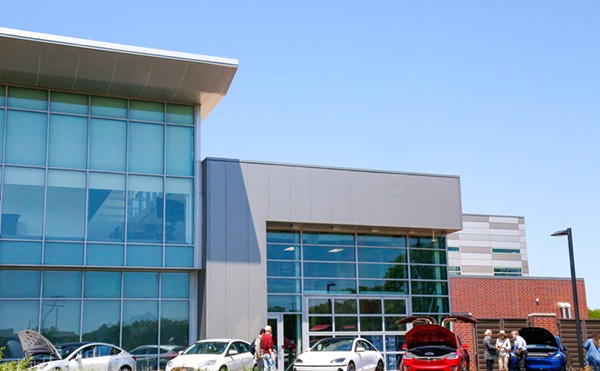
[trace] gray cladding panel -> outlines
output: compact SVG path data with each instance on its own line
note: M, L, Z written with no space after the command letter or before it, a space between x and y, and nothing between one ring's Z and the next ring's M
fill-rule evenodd
M308 174L310 181L309 199L305 200L311 204L312 210L311 220L322 220L331 223L332 217L332 204L333 200L331 196L332 187L331 180L332 173L323 169L311 169ZM297 173L300 169L293 168L291 171ZM291 217L295 220L295 215Z
M299 171L293 172L291 174L291 214L296 215L298 221L312 220L312 204L306 201L310 199L311 190L310 185L310 172L305 169L299 169ZM264 171L267 171L265 167Z

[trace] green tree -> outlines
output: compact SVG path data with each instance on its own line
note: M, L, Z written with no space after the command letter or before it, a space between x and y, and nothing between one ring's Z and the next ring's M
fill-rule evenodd
M591 319L600 319L600 309L592 309L588 308L588 318Z

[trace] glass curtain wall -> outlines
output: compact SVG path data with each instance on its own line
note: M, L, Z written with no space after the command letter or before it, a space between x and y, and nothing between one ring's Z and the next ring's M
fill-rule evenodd
M448 282L445 237L430 238L389 235L267 231L267 271L268 311L274 313L285 313L289 318L293 313L301 317L303 329L299 329L296 341L305 349L319 339L328 336L360 335L368 339L385 355L388 369L395 369L401 354L406 326L394 323L399 319L409 314L418 314L440 316L449 312Z
M194 106L124 99L0 85L0 193L0 330L0 348L16 340L16 332L22 329L39 330L53 342L82 341L103 341L123 346L127 351L142 345L176 344L187 345L189 341L190 283L194 261L193 235L194 153ZM11 358L10 350L8 346L4 358Z

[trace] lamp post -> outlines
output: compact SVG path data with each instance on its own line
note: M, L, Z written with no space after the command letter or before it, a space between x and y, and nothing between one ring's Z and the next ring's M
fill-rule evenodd
M568 229L557 231L550 236L568 236L568 246L569 250L570 266L572 286L572 292L574 305L575 315L576 330L578 351L579 367L583 368L584 365L582 348L583 340L582 341L581 326L579 312L578 296L576 282L576 278L574 257L572 237L572 233L571 228L566 228Z

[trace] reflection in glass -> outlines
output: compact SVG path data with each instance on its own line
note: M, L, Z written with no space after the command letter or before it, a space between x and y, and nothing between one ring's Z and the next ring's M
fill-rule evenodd
M311 261L355 261L354 247L347 247L325 246L303 246L303 254L304 260Z
M335 299L334 302L335 313L338 314L356 314L357 312L357 304L356 299Z
M190 297L190 279L188 273L163 273L161 276L161 298L179 298L186 299Z
M311 314L332 314L332 307L331 300L333 299L308 299L308 306L309 304L308 313Z
M282 243L289 244L287 243L294 244L300 242L299 236L300 236L298 232L286 232L268 231L267 236L267 243Z
M41 264L41 253L42 247L40 242L24 242L0 241L0 264L32 264L37 265Z
M437 266L415 265L411 265L411 279L420 279L443 280L447 280L447 266Z
M411 287L412 291L411 291L413 295L448 295L448 286L447 282L418 281L411 281Z
M380 299L360 299L360 313L363 314L377 314L381 315L382 313L382 303Z
M86 95L52 91L51 93L50 110L53 112L59 112L86 115L88 114L88 96Z
M269 278L267 281L267 293L294 293L301 294L301 285L299 279L285 279L281 278L273 279Z
M382 331L383 329L382 318L381 316L373 317L368 317L362 316L360 321L361 331Z
M194 129L190 127L167 126L166 131L166 158L167 174L171 175L192 176L193 174L194 150Z
M81 300L42 300L41 334L53 343L62 343L78 341L80 332L80 324Z
M162 174L163 170L164 152L163 154L164 142L164 125L159 125L132 122L129 126L129 164L128 171L135 172L153 174Z
M44 250L44 264L49 265L83 265L84 259L84 248L83 244L71 243L46 242Z
M47 114L21 111L10 111L9 109L6 122L6 163L15 164L44 166L46 157L46 136Z
M88 203L88 224L87 239L90 241L124 241L125 208L125 179L124 175L96 173L89 173L89 180Z
M127 244L127 257L126 261L128 266L156 267L161 267L162 265L163 250L161 245L139 245Z
M85 300L83 306L82 341L95 341L106 342L112 344L119 344L119 334L120 300Z
M129 241L148 242L162 242L163 212L163 179L159 177L137 176L128 176L128 187L127 236Z
M449 313L449 301L448 297L422 297L412 296L412 309L413 313Z
M371 343L379 352L383 352L384 351L383 346L383 336L369 335L363 335L365 336L361 336ZM361 331L363 331L362 329L361 327Z
M86 265L91 266L124 266L124 245L100 244L87 244L86 255Z
M126 125L125 121L110 120L104 119L91 119L90 124L90 145L89 149L90 163L90 169L96 170L117 171L125 171L126 151Z
M86 176L84 172L79 172L48 170L48 184L46 206L46 239L74 240L83 240L84 235L85 213L85 200Z
M358 321L357 317L341 317L337 316L339 317L335 317L335 331L358 331Z
M268 299L267 306L269 312L299 312L302 310L301 301L301 296L289 295L268 295Z
M12 332L16 340L16 333L21 329L38 329L39 313L39 299L35 300L0 300L0 329L6 329L2 332L8 336Z
M4 158L3 157L3 152L4 134L4 119L5 111L4 109L0 109L0 159ZM0 100L2 99L0 96Z
M125 349L132 349L140 345L149 344L158 344L158 301L154 300L135 301L131 300L125 300L123 304L123 312L122 347Z
M304 292L312 294L329 294L333 295L338 294L354 294L357 292L356 285L356 280L349 280L327 279L304 279Z
M410 251L410 259L411 263L424 264L446 264L446 251L442 250L416 250L414 249Z
M404 279L408 277L408 265L382 264L359 264L358 266L359 278L391 278Z
M87 117L81 117L52 114L50 117L48 161L50 167L57 167L85 169L87 165L87 136L88 122Z
M164 122L164 112L165 108L163 103L145 101L141 101L131 100L129 108L129 118L133 120Z
M391 236L369 235L360 235L360 233L357 237L357 244L360 246L390 247L406 247L406 237L402 236Z
M192 244L193 240L193 179L170 178L166 178L166 204L165 223L166 243ZM159 202L159 209L162 209L162 202Z
M124 272L124 292L123 297L128 298L158 298L158 272Z
M407 263L407 249L388 249L369 247L371 248L358 248L358 260L361 262L377 262L402 263Z
M297 277L301 276L300 275L300 263L296 262L287 262L271 261L267 261L267 276Z
M351 278L356 277L356 268L355 264L343 263L304 263L304 277L330 277Z
M161 316L160 333L161 335L160 344L170 344L183 345L187 346L189 343L188 333L189 334L189 301L163 301L161 304Z
M282 260L300 260L300 249L299 245L288 244L284 245L278 244L267 244L267 259Z
M84 298L121 298L121 272L108 272L86 271L84 277Z
M188 105L171 104L167 104L167 114L166 121L169 123L176 123L190 125L194 125L194 106Z
M82 271L45 271L43 277L43 298L81 298L82 278Z
M304 244L310 244L333 245L347 245L354 246L354 234L344 234L322 233L310 233L304 232L302 238Z
M118 118L127 118L127 100L123 99L97 96L91 96L91 116L98 116Z
M165 257L165 267L193 267L194 259L194 251L193 246L166 246Z
M4 106L5 104L5 97L6 91L5 93L5 88L4 86L0 86L0 106Z
M405 300L401 300L385 299L384 302L384 312L386 315L389 314L399 314L404 315L407 313L406 308L406 302Z
M46 111L48 106L48 92L45 90L30 89L17 87L8 87L8 106L11 107Z
M409 237L409 246L412 247L418 248L441 249L445 249L446 247L445 241L445 237L436 237L433 239L430 237Z
M321 317L309 316L309 331L314 332L323 332L327 331L328 332L333 331L332 321L332 317Z
M403 318L404 318L404 316L400 317L394 317L396 316L392 317L385 317L385 330L388 331L404 331L408 330L406 324L397 324L396 322Z
M40 283L41 273L40 271L26 270L0 270L0 298L39 298L40 294Z
M403 347L402 347L405 342L405 335L386 335L386 349L389 351L394 352L398 352L403 351ZM403 324L404 328L403 330L392 330L395 331L405 331L405 324L404 326ZM387 329L387 320L386 322L386 331Z
M359 294L378 294L382 295L403 294L408 294L408 281L379 280L359 280Z

